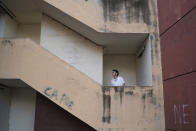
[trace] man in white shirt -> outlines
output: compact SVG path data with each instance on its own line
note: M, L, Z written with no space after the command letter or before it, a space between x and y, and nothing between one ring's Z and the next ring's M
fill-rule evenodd
M114 86L124 86L125 85L125 81L124 81L123 77L119 76L119 71L115 69L113 69L112 72L112 77L113 77L111 81L111 85Z

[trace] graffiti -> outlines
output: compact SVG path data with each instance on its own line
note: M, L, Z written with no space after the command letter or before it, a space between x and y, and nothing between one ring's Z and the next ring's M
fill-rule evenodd
M60 104L64 104L65 105L70 109L72 109L73 104L74 104L72 100L70 100L70 98L64 93L61 95L59 95L58 90L54 89L53 89L50 87L49 87L45 89L43 93L49 98L59 102Z
M180 105L174 104L173 110L174 114L174 124L190 124L191 123L191 119L190 121L191 118L190 109L189 107L191 107L187 104L178 104Z
M1 43L2 46L13 46L13 42L11 40L5 39L6 40L2 40Z

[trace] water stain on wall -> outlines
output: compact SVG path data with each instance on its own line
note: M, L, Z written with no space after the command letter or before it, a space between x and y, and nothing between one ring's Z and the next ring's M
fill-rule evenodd
M111 109L112 111L111 106L111 102L114 101L112 102L116 101L120 101L120 103L118 104L121 104L116 106L121 106L123 97L124 95L124 87L104 87L102 88L103 96L103 113L102 122L105 123L110 123L111 121ZM114 94L111 94L110 91L114 91Z
M111 111L110 113L111 109L110 111L111 107L111 99L110 92L110 88L106 87L108 88L103 87L102 89L103 93L103 113L102 122L105 123L110 123L111 121Z
M148 0L101 0L101 2L103 9L104 20L106 21L110 21L119 22L123 16L125 18L127 23L136 22L140 23L143 22L147 24L150 24L150 12Z
M14 44L13 41L6 39L2 40L1 41L1 46L9 46L13 47Z
M102 121L105 123L110 123L111 119L111 115L110 111L111 105L111 96L109 95L105 95L104 93L103 98L103 108L104 106L103 110L103 114Z

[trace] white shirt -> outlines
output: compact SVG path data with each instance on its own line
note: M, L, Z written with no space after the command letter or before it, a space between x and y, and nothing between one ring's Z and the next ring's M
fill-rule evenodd
M112 78L111 82L112 86L123 86L125 83L124 79L122 78L124 77L118 76L117 79Z

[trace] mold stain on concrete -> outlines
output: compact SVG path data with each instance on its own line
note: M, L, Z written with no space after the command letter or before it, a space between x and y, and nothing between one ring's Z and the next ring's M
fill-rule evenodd
M111 105L111 96L109 95L103 94L103 113L102 122L105 123L110 123L111 119L111 115L110 111Z
M110 21L119 22L122 17L122 15L126 15L124 16L125 18L127 23L136 22L143 22L147 24L150 24L150 12L148 0L101 0L101 3L103 8L103 12L104 20L106 21ZM121 13L123 11L126 13Z
M134 92L132 91L129 91L125 92L125 95L134 95Z
M156 105L157 101L156 103L156 99L153 94L153 90L148 90L147 95L149 98L150 96L150 100L151 104Z
M143 106L143 113L145 111L146 107L146 95L145 92L142 96Z
M113 87L115 92L115 94L120 96L120 102L122 105L122 100L124 93L124 87Z
M120 105L117 106L121 106L123 99L122 101L124 94L124 87L104 87L102 88L103 98L103 111L102 122L105 123L111 123L111 104L112 98L110 92L112 90L116 93L112 95L114 95L114 99L112 100L117 101L119 101L120 98Z
M13 47L13 43L14 44L11 40L4 39L6 40L2 40L1 43L2 46L9 46Z
M124 101L130 101L136 99L141 99L142 105L143 105L142 110L144 115L146 112L146 108L147 110L149 106L156 105L157 103L156 97L154 95L153 89L148 89L143 91L139 93L133 88L119 87L103 87L102 90L103 103L103 107L102 122L105 123L110 124L117 120L116 118L121 119L120 117L115 117L118 116L123 106L124 107L126 106L123 104L128 104ZM117 104L119 105L114 105ZM131 99L130 97L131 95Z

